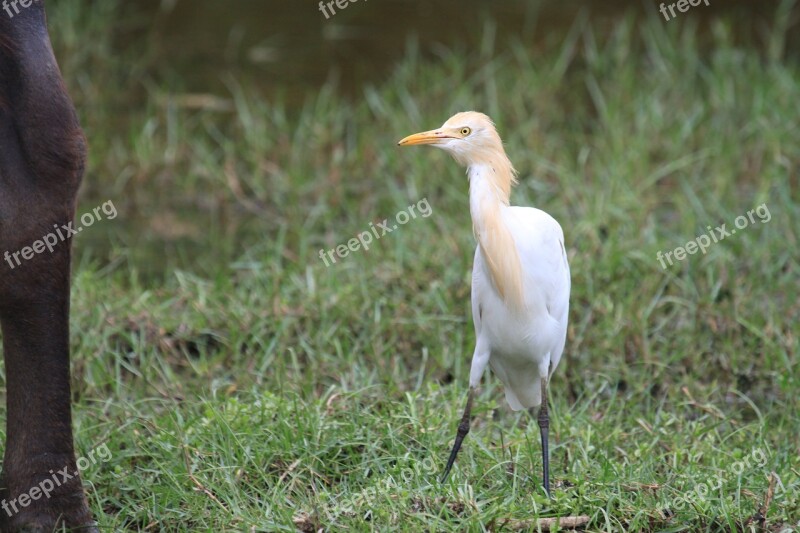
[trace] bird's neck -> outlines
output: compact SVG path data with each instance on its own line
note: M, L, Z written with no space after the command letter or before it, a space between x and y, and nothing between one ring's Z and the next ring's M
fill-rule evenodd
M496 222L496 215L509 206L510 200L510 189L502 186L504 180L497 175L497 171L492 167L486 164L471 164L468 169L468 174L470 186L470 209L474 226L482 226Z
M521 264L518 251L508 224L509 198L513 167L508 170L509 176L498 175L502 170L487 164L474 164L469 167L468 173L470 182L470 208L474 232L493 283L498 294L505 303L516 310L524 309ZM508 187L502 187L506 182Z

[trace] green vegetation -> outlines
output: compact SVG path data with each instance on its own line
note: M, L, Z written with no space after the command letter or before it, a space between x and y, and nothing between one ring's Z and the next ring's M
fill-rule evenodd
M92 147L81 210L111 198L121 213L80 236L77 244L73 307L74 420L79 454L107 442L113 458L84 472L103 531L206 531L343 530L418 531L535 529L535 517L588 515L590 531L712 531L754 528L774 471L777 477L766 521L771 531L800 527L800 366L798 362L800 205L800 67L785 55L784 9L765 43L743 43L724 15L703 32L688 14L676 22L622 16L608 33L579 18L568 34L550 36L534 51L519 39L501 39L487 22L478 46L422 54L412 42L388 80L365 88L359 99L349 99L328 84L296 107L232 80L219 99L185 97L178 72L156 78L145 40L125 48L110 40L108 28L120 18L120 3L86 4L72 1L51 5L50 22L55 45ZM564 226L572 269L571 321L566 353L551 385L553 501L542 495L538 429L527 415L509 411L497 380L488 374L475 407L473 427L447 485L437 483L463 408L474 338L469 311L469 283L473 246L464 173L440 151L396 148L397 140L468 108L494 117L521 178L511 202L546 209ZM327 268L317 255L426 197L433 211ZM655 258L740 215L766 202L771 216L664 270Z

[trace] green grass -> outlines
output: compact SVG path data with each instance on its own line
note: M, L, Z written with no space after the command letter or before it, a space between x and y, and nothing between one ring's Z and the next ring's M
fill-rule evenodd
M81 209L112 198L121 214L77 243L73 307L74 421L80 455L106 442L113 456L85 472L91 503L104 531L345 531L467 531L536 529L536 517L588 515L590 531L749 531L774 472L778 479L767 515L768 529L800 528L800 366L798 362L800 206L800 67L784 54L786 31L779 21L763 43L739 43L734 22L721 15L706 33L688 15L675 22L621 15L611 32L602 32L586 18L532 50L519 39L500 39L488 22L477 47L421 53L412 42L389 80L365 88L361 100L346 99L334 85L323 86L296 109L232 81L222 110L180 106L180 73L174 73L173 93L153 74L146 45L122 49L107 36L107 26L120 15L117 2L100 5L53 4L50 17L54 41L93 149ZM542 495L538 427L507 408L499 381L487 374L477 402L471 432L447 484L437 483L463 408L474 338L469 311L469 281L473 249L464 172L439 151L396 148L396 140L466 109L484 110L496 120L521 177L511 203L541 207L557 218L565 229L572 271L571 315L566 352L551 384L553 501ZM317 255L426 197L434 211L328 268ZM766 202L773 217L662 270L657 256Z

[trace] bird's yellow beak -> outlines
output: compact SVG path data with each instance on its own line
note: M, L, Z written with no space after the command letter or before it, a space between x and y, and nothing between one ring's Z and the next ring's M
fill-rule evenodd
M398 146L408 146L428 144L436 144L447 139L454 138L453 136L448 134L443 129L438 129L418 133L408 136L398 142Z

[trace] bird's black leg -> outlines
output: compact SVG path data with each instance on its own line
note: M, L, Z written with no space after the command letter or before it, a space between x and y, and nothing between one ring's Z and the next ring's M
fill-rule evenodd
M470 429L471 416L470 416L473 399L475 392L475 388L470 388L468 394L467 403L460 423L458 427L456 438L444 472L441 478L441 483L444 483L453 465L463 441Z
M541 437L543 464L543 483L547 496L551 496L550 490L549 467L549 444L548 440L549 426L549 422L547 398L547 379L543 377L541 381L542 401L538 416L538 424L540 429Z

